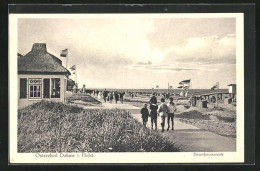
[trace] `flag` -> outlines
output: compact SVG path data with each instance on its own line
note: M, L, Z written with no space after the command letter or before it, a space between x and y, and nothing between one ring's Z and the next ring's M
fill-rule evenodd
M159 85L157 85L156 88L159 88Z
M184 89L187 90L189 89L189 86L183 86Z
M189 84L190 83L190 79L188 80L184 80L179 83L180 84Z
M211 87L211 90L218 89L219 89L219 82L216 83L216 84Z
M68 49L65 49L64 51L63 49L60 55L60 57L67 57L68 51Z
M73 71L74 70L76 70L76 65L74 65L71 67L69 68Z

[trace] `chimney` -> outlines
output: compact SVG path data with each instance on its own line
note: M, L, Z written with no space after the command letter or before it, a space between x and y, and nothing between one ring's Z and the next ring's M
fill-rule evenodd
M47 51L46 44L47 43L34 43L32 49L32 51L36 51L40 50L43 51Z

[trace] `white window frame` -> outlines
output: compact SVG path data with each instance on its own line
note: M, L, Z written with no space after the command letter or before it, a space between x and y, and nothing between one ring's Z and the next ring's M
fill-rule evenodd
M28 98L31 99L42 99L42 90L43 92L42 87L42 79L40 78L29 78L28 81ZM34 96L34 91L35 93L34 88L34 86L39 86L39 91L36 91L38 95L38 92L40 92L40 97L36 96L38 97L32 97L30 96L31 94L31 88L29 87L33 86L33 91L32 89L33 95ZM30 83L30 80L40 80L40 83L37 83L33 84L35 83Z
M61 78L50 78L50 99L60 99L61 98ZM59 95L60 97L52 97L52 86L53 82L52 84L52 79L59 79L60 83L59 87L60 85L60 94Z

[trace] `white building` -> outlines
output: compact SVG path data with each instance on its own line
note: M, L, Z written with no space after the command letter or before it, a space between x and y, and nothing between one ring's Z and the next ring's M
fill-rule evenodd
M231 84L227 85L229 86L229 93L232 94L236 94L236 84Z
M51 54L47 52L46 43L34 43L31 51L25 55L18 58L18 107L20 108L32 104L41 100L48 100L60 102L65 102L65 98L67 79L70 72L66 68L62 66L61 60Z
M229 87L229 96L233 99L231 100L235 102L236 100L236 84L230 84L228 85Z

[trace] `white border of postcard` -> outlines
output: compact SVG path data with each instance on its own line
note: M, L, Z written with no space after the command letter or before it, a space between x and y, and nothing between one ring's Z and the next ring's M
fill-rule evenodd
M244 162L244 13L191 13L181 14L165 13L163 14L10 14L9 17L9 112L9 153L10 163L223 163ZM201 155L197 156L194 152L127 152L87 153L82 154L80 153L67 153L67 157L54 153L17 153L17 115L18 111L17 88L17 77L18 79L17 70L17 40L18 36L17 33L18 27L17 22L19 18L109 18L111 17L115 18L118 17L123 18L125 17L158 18L228 18L232 17L236 18L236 73L237 95L237 135L236 152L200 152ZM41 156L47 156L45 157L39 157Z

